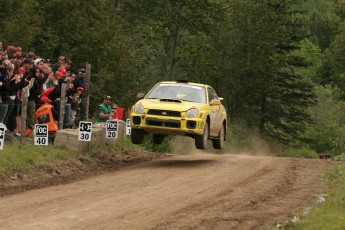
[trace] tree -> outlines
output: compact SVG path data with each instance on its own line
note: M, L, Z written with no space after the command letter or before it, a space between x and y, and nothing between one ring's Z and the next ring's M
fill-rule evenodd
M248 124L258 127L262 136L271 137L286 143L300 137L306 122L310 121L307 110L313 102L312 84L305 77L295 71L296 61L291 52L298 48L298 41L302 39L300 29L297 23L299 14L290 10L295 1L272 1L259 2L248 0L246 1L232 1L231 6L231 32L228 37L232 45L228 54L231 75L227 83L232 95L231 102L232 114L234 119L244 119Z

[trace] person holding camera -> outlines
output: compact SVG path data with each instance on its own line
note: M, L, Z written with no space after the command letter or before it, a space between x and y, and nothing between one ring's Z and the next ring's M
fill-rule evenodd
M112 110L111 103L111 99L113 99L109 96L105 96L104 99L103 103L99 105L96 114L96 121L99 122L105 122L108 120L112 119L112 116L114 116L114 110Z

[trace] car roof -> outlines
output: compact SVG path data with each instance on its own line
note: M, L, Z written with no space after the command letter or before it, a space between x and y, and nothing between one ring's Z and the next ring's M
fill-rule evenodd
M203 87L209 86L210 87L209 85L199 83L184 81L186 80L178 80L176 81L163 81L158 83L161 84L186 84L198 86Z

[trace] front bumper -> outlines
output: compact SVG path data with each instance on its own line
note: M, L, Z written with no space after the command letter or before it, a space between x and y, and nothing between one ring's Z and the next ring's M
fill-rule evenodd
M204 119L198 117L194 118L174 117L161 116L145 114L131 114L131 128L138 129L142 129L149 133L157 134L176 135L202 135L203 131L204 123Z

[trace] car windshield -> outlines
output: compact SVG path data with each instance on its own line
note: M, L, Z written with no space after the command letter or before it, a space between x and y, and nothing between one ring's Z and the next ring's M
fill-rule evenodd
M162 83L155 86L149 93L146 97L146 99L170 99L188 101L200 103L206 103L205 88L200 86L185 84L170 84Z

